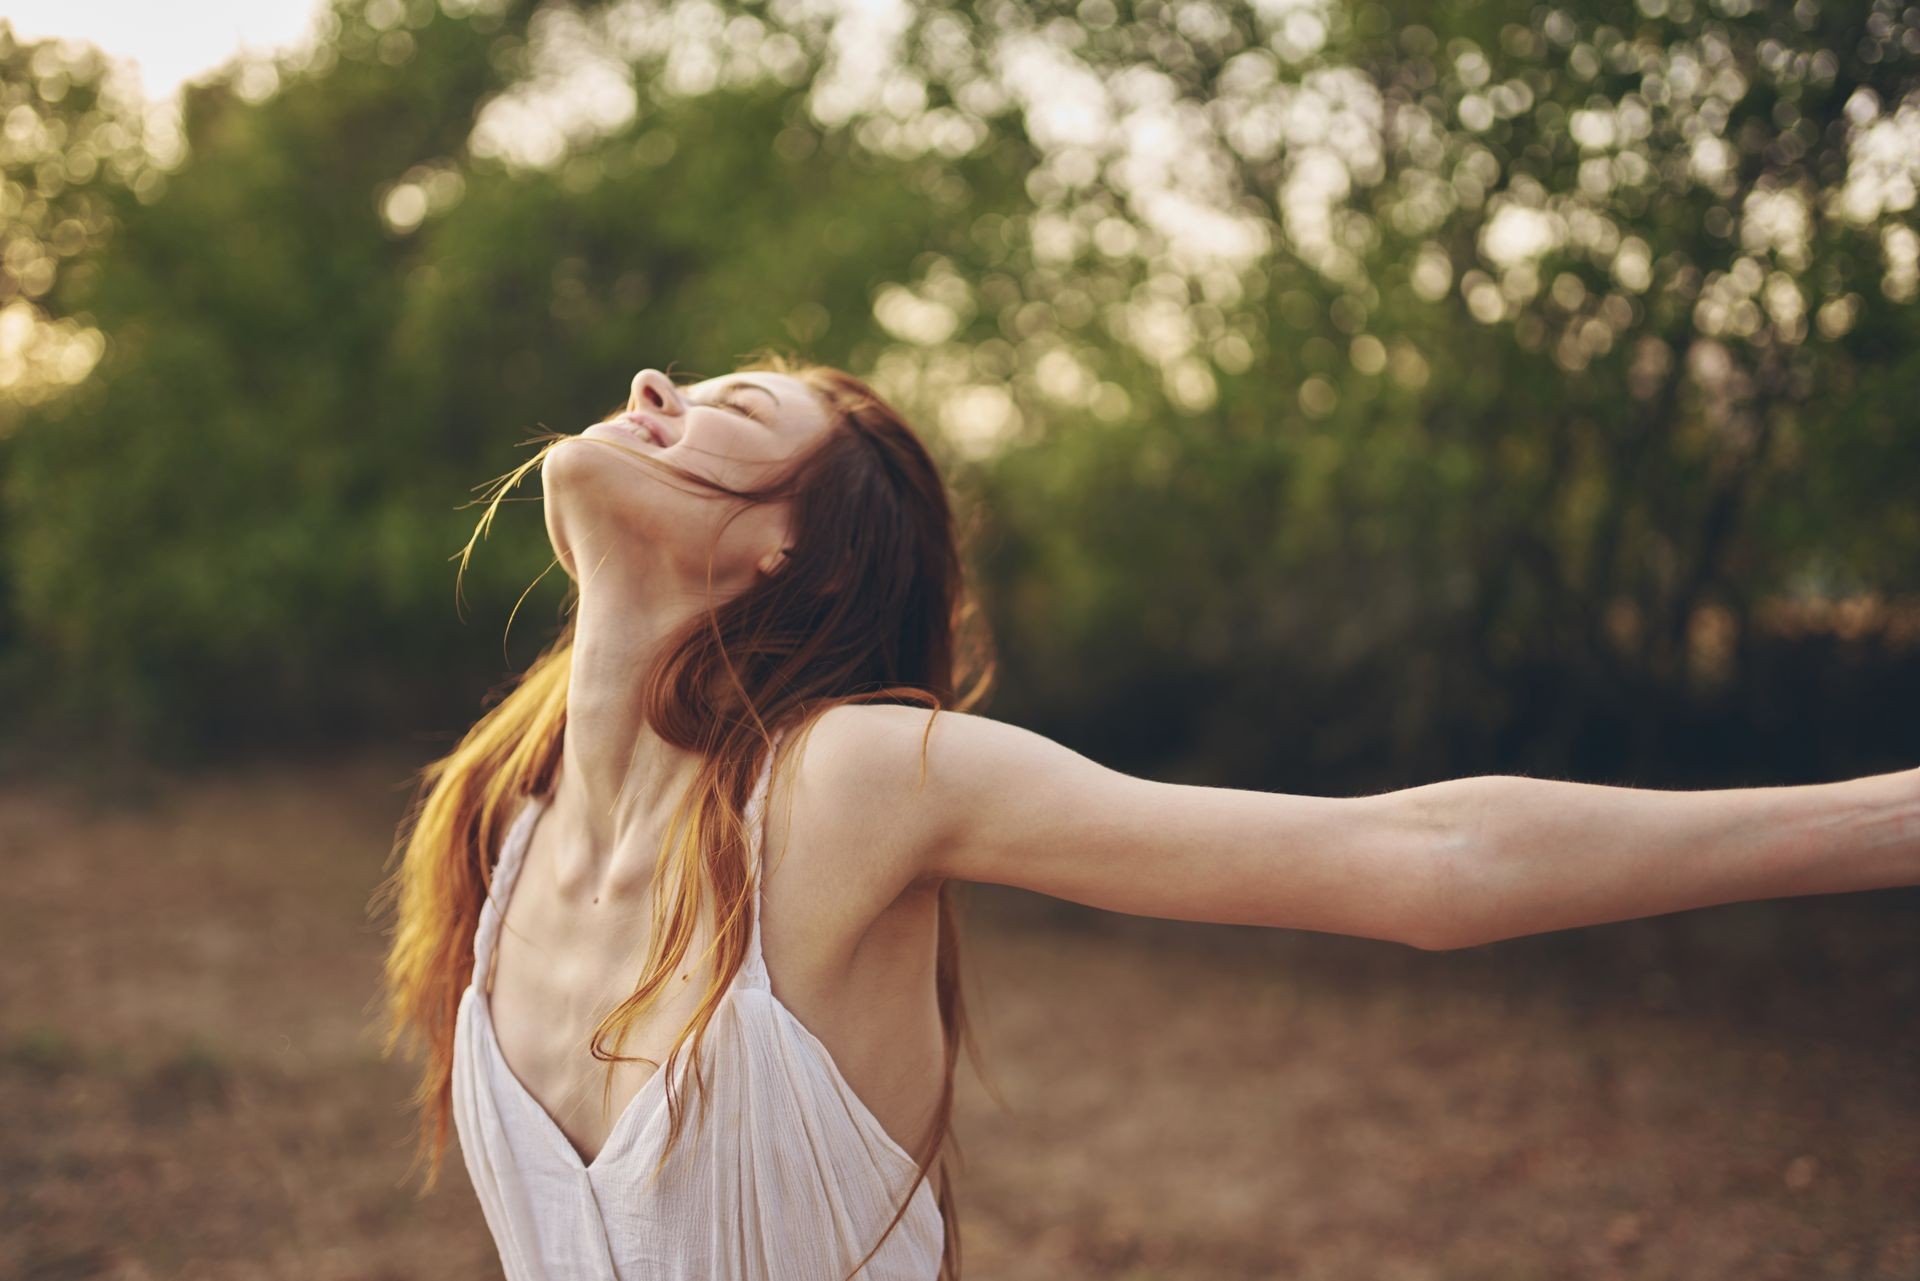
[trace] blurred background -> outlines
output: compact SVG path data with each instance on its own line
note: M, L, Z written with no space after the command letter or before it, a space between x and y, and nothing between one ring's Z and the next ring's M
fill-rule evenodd
M531 433L596 421L644 365L705 378L770 345L864 375L923 430L978 534L969 551L1002 660L991 715L1037 729L1121 770L1212 785L1343 795L1496 771L1665 788L1820 782L1920 764L1920 8L1898 3L1099 0L912 5L884 0L321 0L155 6L3 0L0 31L0 1277L448 1278L499 1274L456 1151L433 1196L407 1185L409 1066L381 1061L368 1016L384 941L365 915L417 767L446 748L559 626L562 592L531 485L509 502L454 593L478 488L526 458ZM1437 954L1335 936L1150 922L984 888L971 897L975 996L992 1091L964 1071L960 1123L968 1275L1014 1278L1920 1278L1920 891L1734 905Z

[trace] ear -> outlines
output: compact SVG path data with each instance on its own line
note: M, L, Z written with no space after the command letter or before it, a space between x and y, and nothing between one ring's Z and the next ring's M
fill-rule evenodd
M784 567L790 552L790 548L783 547L762 557L758 564L758 568L763 575L770 577L781 571Z

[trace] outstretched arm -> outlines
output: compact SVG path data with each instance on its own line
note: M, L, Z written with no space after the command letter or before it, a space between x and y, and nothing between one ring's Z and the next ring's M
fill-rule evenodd
M1010 885L1119 912L1178 919L1288 927L1382 939L1433 950L1729 902L1920 883L1920 769L1810 786L1682 792L1616 787L1510 776L1475 776L1366 797L1330 798L1158 782L1115 771L1035 732L970 714L908 707L854 704L821 717L802 772L803 785L842 810L837 838L873 864L859 880L875 911L907 886L946 878Z
M1524 935L1734 902L1920 884L1920 768L1823 784L1686 791L1644 789L1501 775L1463 778L1392 793L1401 803L1427 812L1429 826L1447 833L1454 884L1450 893L1452 946L1471 946Z

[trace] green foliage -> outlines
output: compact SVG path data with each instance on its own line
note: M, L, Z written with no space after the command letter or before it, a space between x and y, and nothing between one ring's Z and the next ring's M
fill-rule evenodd
M1763 606L1785 595L1913 592L1920 552L1910 498L1920 440L1897 407L1920 392L1914 349L1913 184L1920 175L1920 15L1888 6L1648 3L1629 5L1302 6L1276 33L1250 12L1139 7L1083 33L1074 56L1113 86L1147 79L1220 124L1197 133L1203 173L1276 244L1231 282L1124 276L1095 248L1047 269L1049 289L1183 310L1200 364L1118 333L1158 365L1160 389L1120 375L1135 407L1088 454L1053 437L1004 458L990 505L1011 527L1002 612L1020 638L1011 673L1020 692L1079 725L1143 714L1209 777L1378 778L1415 771L1513 768L1517 741L1538 767L1589 770L1602 733L1630 735L1639 762L1685 755L1658 742L1678 700L1765 700L1752 684ZM1111 179L1080 192L1056 183L1041 198L1096 228L1130 178L1122 146L1108 139L1080 147L1085 167ZM1113 370L1115 328L1103 316L1068 340L1095 370ZM1733 637L1726 662L1697 633L1723 617ZM1156 690L1162 702L1109 713L1130 692ZM1221 690L1197 716L1181 707L1196 689ZM1894 154L1877 195L1856 183ZM1274 725L1311 727L1276 743Z
M1757 674L1816 661L1769 653L1768 604L1796 594L1913 592L1920 559L1913 207L1920 20L1895 6L1676 0L1559 9L1502 2L1270 7L1140 4L918 6L868 101L849 96L835 31L764 5L726 5L724 30L691 6L435 5L338 0L331 40L255 93L244 71L189 92L178 164L125 156L126 109L100 99L96 65L0 41L8 102L40 123L10 126L0 304L29 300L45 331L106 336L99 365L73 388L16 376L0 409L0 680L22 710L172 752L339 733L453 731L549 628L562 583L548 573L504 643L506 616L551 559L529 491L474 559L456 609L451 559L473 530L475 487L516 465L534 429L573 430L605 413L641 365L712 375L756 347L779 345L867 374L922 426L988 524L976 557L1005 664L1001 709L1124 757L1222 781L1317 784L1531 765L1573 771L1673 756L1661 729L1676 704L1713 699L1727 724L1809 724L1763 691ZM629 122L577 135L553 164L513 163L480 144L494 108L583 70L556 58L568 32L631 70L640 108ZM1728 619L1732 656L1702 661L1701 624ZM1207 234L1185 240L1172 206L1210 209Z

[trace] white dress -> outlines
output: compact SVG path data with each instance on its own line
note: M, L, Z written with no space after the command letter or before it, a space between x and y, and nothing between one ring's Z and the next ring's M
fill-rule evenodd
M451 1083L459 1145L509 1281L841 1281L881 1234L917 1173L917 1165L857 1097L824 1046L772 992L760 944L759 867L771 758L763 766L746 812L756 901L749 954L711 1019L702 1050L704 1088L711 1091L705 1123L690 1109L671 1159L648 1187L668 1131L663 1072L656 1069L617 1119L603 1148L589 1164L508 1067L495 1036L485 987L498 930L544 798L528 797L509 827L475 935L475 973L458 1006ZM859 1277L868 1281L930 1281L938 1276L945 1227L930 1180L921 1182L905 1215ZM676 1091L683 1098L689 1054L685 1047L675 1065Z

